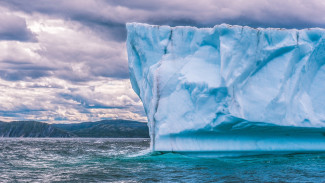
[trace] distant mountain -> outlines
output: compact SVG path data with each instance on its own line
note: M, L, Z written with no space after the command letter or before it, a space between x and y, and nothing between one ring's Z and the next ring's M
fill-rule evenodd
M93 122L89 122L69 124L50 124L34 121L25 121L3 122L0 121L0 137L94 137L99 138L103 137L112 138L149 138L149 135L147 123L143 123L134 121L124 120L102 120L104 121Z
M0 122L0 137L75 137L75 135L69 132L56 128L53 126L46 123L39 122L33 121L15 121L13 122Z
M53 124L51 125L59 129L64 130L73 134L79 137L97 137L120 138L149 138L149 132L148 128L147 123L137 122L138 121L122 120L104 120L96 122L89 122L70 124Z

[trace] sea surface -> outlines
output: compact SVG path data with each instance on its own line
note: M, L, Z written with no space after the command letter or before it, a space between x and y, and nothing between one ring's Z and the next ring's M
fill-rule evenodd
M160 153L150 153L149 149L150 139L87 139L81 138L69 139L43 138L45 139L29 138L0 138L0 182L187 182L278 182L325 182L325 154L320 152L310 153L294 153L284 154L262 155L215 157L199 157L174 153L158 154Z

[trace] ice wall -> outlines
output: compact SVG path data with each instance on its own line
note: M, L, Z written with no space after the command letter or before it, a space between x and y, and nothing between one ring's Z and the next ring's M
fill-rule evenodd
M236 151L277 150L281 151L300 150L325 150L325 50L324 29L317 28L297 30L289 29L260 28L256 29L244 26L234 26L223 24L210 28L199 28L183 26L175 27L149 25L130 22L127 26L127 45L130 75L133 88L142 100L148 118L153 151Z

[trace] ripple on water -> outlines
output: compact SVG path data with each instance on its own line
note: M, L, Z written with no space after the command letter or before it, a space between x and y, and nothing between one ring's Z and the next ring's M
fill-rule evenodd
M322 182L325 174L325 157L324 153L300 153L228 157L223 157L205 158L173 153L152 153L148 150L149 146L150 140L146 139L21 139L0 139L0 182L53 182L57 181L62 182L155 182L159 181L168 182L241 182L245 181L258 182Z

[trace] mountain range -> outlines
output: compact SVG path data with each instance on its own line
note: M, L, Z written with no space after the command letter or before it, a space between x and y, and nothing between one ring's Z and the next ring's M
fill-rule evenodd
M56 137L67 138L71 137L104 138L149 138L148 128L147 123L140 122L127 120L101 120L103 121L91 122L76 123L66 124L51 124L35 121L22 121L4 122L0 122L0 137Z

